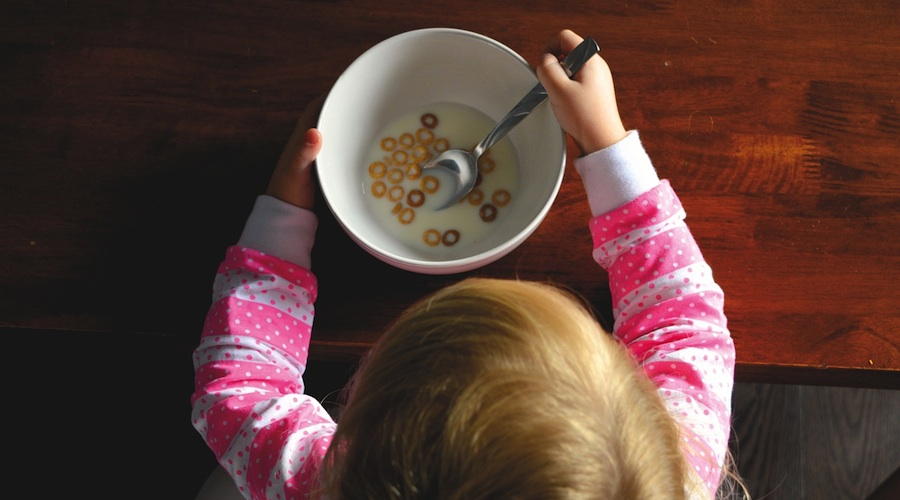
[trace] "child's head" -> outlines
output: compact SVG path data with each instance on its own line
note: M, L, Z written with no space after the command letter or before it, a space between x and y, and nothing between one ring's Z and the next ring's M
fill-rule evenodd
M575 297L550 284L472 278L439 291L414 305L387 331L357 373L324 469L323 485L331 499L475 499L498 498L535 499L682 499L687 471L678 443L678 432L649 380L641 373L623 347L602 330L587 308Z

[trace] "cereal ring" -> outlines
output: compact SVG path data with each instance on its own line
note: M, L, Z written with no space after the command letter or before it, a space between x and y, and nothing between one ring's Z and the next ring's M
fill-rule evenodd
M397 185L391 187L388 191L388 198L392 201L398 201L404 197L405 193L404 187Z
M497 208L493 205L485 203L480 209L479 214L482 220L486 222L491 222L496 219L497 215Z
M397 218L400 223L405 225L410 223L414 220L415 216L415 212L412 208L406 207L401 210L398 214Z
M387 169L386 165L384 163L377 161L370 163L368 170L369 174L372 178L379 178L384 177Z
M447 139L443 138L437 138L433 143L433 147L435 151L439 153L445 151L449 148L449 143Z
M416 133L416 138L419 143L426 146L431 144L434 140L434 133L427 128L419 128Z
M411 189L407 195L407 204L412 207L419 207L424 203L425 199L425 195L421 190L417 189Z
M408 133L402 133L399 139L399 144L408 149L412 147L415 143L415 139L412 134Z
M492 201L496 206L503 207L509 203L511 196L509 192L503 189L499 189L494 192L492 196Z
M420 121L424 127L429 128L427 129L432 129L436 127L438 123L438 118L432 113L425 113L420 117Z
M406 151L397 149L393 152L391 156L391 160L394 165L402 166L408 163L408 154Z
M386 137L381 140L381 148L386 151L391 151L395 149L397 145L397 140L392 137Z
M405 168L406 177L411 180L416 180L421 176L422 170L421 166L416 163L409 163Z
M478 166L479 172L486 174L491 173L495 169L496 165L495 161L491 158L481 156L478 161Z
M401 211L403 207L402 203L397 202L393 207L391 211L391 213L396 215L397 214Z
M383 181L375 181L371 187L371 191L373 195L377 198L381 198L386 194L387 188Z
M483 176L481 172L479 172L476 174L476 178L475 182L474 187L476 187L480 186L483 181Z
M404 171L400 168L392 168L387 174L387 180L393 184L399 184L404 178Z
M483 202L484 194L480 189L474 188L465 196L471 205L476 206Z
M438 245L441 241L441 234L437 230L433 229L427 229L423 234L423 241L429 246L433 247Z
M432 194L436 192L440 186L440 181L436 177L428 175L421 178L420 185L423 191L427 193Z
M456 230L453 229L446 231L443 235L441 239L442 243L447 246L453 246L458 242L460 238L460 233Z
M422 145L417 145L412 149L411 156L412 160L419 163L424 162L428 155L428 148Z

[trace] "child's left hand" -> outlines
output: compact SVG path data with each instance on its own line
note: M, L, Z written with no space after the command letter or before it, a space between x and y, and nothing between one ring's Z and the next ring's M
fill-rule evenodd
M322 95L309 104L299 119L291 136L281 155L269 182L266 194L302 208L312 210L314 204L316 191L315 182L312 175L313 163L322 146L322 134L314 127L326 95Z

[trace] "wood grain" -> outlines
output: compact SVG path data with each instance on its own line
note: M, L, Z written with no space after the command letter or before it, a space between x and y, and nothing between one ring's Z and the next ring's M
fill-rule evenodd
M209 284L226 245L235 242L255 196L261 192L295 120L308 101L325 92L348 65L369 47L395 34L422 27L447 26L475 31L499 40L534 62L546 40L564 26L597 39L615 74L621 112L628 128L637 128L661 175L671 180L688 211L688 221L726 293L726 307L738 352L738 375L741 380L900 388L900 170L897 158L900 7L895 2L818 0L561 2L460 0L456 2L345 1L101 2L7 2L0 17L0 146L4 178L0 190L0 327L175 337L186 346L194 345L209 301ZM459 278L414 275L385 266L355 247L320 203L321 227L313 260L321 285L314 357L350 360L367 348L399 311L419 296ZM586 204L578 175L570 168L554 208L536 233L511 255L470 275L550 279L567 284L596 304L601 317L608 322L609 298L604 274L591 263Z

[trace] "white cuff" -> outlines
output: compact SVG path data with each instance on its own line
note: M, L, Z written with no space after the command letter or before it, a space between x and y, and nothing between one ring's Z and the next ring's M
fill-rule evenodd
M256 201L237 245L253 248L259 251L299 265L309 269L311 265L311 253L318 221L316 215L311 211L296 206L267 195L259 195Z
M659 184L660 180L647 154L642 145L637 130L632 130L620 141L599 151L574 160L573 165L581 176L593 217L603 214L628 202Z

